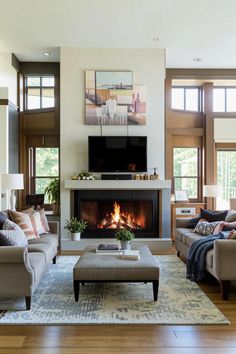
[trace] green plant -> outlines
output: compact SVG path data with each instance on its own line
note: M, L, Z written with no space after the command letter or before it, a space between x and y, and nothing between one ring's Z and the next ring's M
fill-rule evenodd
M130 241L135 237L134 233L133 233L127 229L123 228L124 229L118 229L120 230L116 231L115 236L117 240L124 241Z
M83 232L87 227L87 221L81 220L83 219L78 220L76 217L72 217L71 219L66 220L66 222L64 228L65 229L69 230L72 233Z
M78 179L81 180L94 180L95 178L91 173L85 170L82 170L78 175Z
M49 202L52 203L60 204L60 182L59 178L56 177L51 179L48 185L45 189L45 194L47 194L49 199Z

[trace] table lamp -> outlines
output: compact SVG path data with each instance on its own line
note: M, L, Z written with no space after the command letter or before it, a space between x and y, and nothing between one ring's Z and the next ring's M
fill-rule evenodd
M214 200L216 197L220 197L222 194L222 186L220 185L204 185L203 188L203 196L205 197L212 198L212 208L214 205Z
M15 210L16 202L15 190L20 190L24 189L24 187L23 174L2 174L1 177L1 185L2 189L7 190L11 190L10 203L10 208L13 210Z

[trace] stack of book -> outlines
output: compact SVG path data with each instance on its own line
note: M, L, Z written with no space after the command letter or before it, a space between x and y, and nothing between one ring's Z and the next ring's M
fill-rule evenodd
M122 257L123 259L132 260L139 260L140 258L140 254L139 250L125 250L123 253Z
M118 255L123 254L123 251L119 248L117 244L99 244L96 250L96 253L99 254L106 255L104 254L111 255Z

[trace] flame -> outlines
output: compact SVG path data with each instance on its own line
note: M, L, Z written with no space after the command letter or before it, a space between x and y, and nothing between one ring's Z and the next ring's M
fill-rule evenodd
M116 201L113 205L114 209L114 213L111 214L115 222L118 223L120 220L120 206Z

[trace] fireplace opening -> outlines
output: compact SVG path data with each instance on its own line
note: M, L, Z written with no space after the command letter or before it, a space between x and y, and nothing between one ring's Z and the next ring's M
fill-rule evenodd
M88 225L87 229L83 232L82 237L85 238L98 238L102 237L107 238L114 237L117 229L124 228L130 229L134 233L136 238L145 237L149 237L154 238L158 237L158 202L157 193L152 191L145 192L135 191L129 191L124 194L122 191L81 191L79 192L75 191L74 200L74 216L87 221Z

